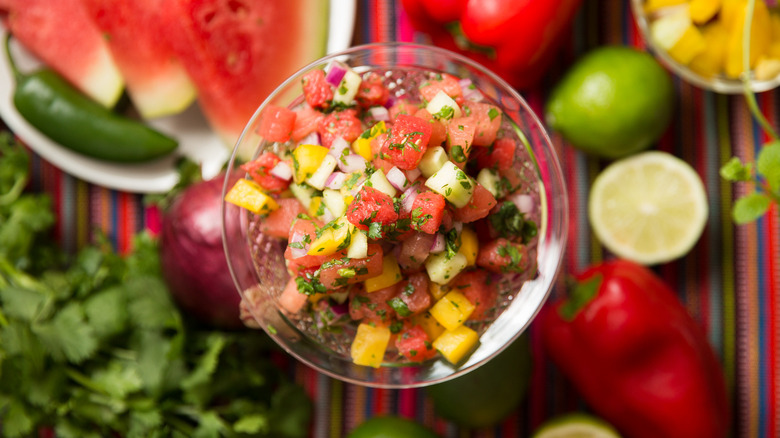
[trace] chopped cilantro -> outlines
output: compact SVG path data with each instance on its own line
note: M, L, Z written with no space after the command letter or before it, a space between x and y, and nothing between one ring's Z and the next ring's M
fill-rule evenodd
M373 240L377 240L382 238L382 224L378 222L371 222L369 226L368 233L368 237Z
M400 317L408 317L413 313L409 309L407 305L400 297L395 297L387 302Z
M534 222L525 220L524 214L519 211L514 203L506 201L499 206L499 210L496 213L489 216L489 221L500 237L511 239L520 238L524 244L526 243L537 234L537 227Z
M467 159L463 149L460 145L454 145L451 150L451 154L454 161L458 163L462 163L466 161Z
M496 117L500 115L500 113L496 108L492 107L491 107L488 112L488 115L491 121L495 119Z

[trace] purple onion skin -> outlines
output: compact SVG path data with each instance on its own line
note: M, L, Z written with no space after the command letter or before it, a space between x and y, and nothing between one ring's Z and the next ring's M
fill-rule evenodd
M209 180L196 183L185 189L174 201L163 215L160 243L161 261L163 276L176 302L190 316L214 328L237 329L244 327L240 317L240 297L229 271L222 244L221 219L222 189L224 174Z

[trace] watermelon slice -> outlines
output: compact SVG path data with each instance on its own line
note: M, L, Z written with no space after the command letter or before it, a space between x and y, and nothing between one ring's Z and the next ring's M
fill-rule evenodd
M174 42L175 51L197 87L199 103L212 128L228 146L233 146L253 114L266 97L288 77L300 68L324 55L326 50L328 23L328 2L321 0L280 1L276 0L174 0L172 8L176 9L178 19L166 26L168 39Z
M105 36L112 55L125 81L129 97L141 116L146 119L176 114L184 110L195 100L196 94L194 86L180 62L176 59L165 35L165 29L161 28L162 23L169 23L176 19L164 0L81 0L87 12L97 27Z
M3 0L4 10L8 13L7 24L10 31L20 43L43 62L56 71L87 95L107 107L112 107L123 93L124 81L108 50L106 43L101 34L91 21L79 0Z

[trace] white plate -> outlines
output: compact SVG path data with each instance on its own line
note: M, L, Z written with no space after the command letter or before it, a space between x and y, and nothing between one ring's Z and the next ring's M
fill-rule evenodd
M9 128L33 150L44 159L72 175L91 183L118 190L141 193L156 193L168 191L177 183L178 177L174 164L175 158L167 158L148 163L129 165L121 165L88 158L63 147L44 136L19 115L12 102L12 95L15 84L7 57L3 55L0 59L0 116ZM150 122L151 126L176 138L179 142L179 152L202 164L204 177L209 178L217 174L229 157L230 151L209 128L197 105L192 105L189 109L178 115L156 119ZM327 52L330 53L348 48L351 44L356 9L355 0L330 0L329 29ZM12 40L12 53L20 69L27 71L39 67L41 63ZM0 41L4 41L7 32L5 27L0 23Z

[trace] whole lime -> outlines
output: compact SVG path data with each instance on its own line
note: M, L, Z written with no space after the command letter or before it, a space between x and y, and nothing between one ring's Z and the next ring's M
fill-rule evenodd
M593 155L612 159L622 157L646 149L659 139L668 126L674 111L674 87L669 74L650 54L633 48L620 46L606 46L592 50L576 61L554 88L546 105L545 116L549 126L560 133L573 146Z
M407 419L391 415L389 416L382 416L372 417L364 421L351 431L346 438L440 438L437 434L422 425Z
M486 427L496 424L511 414L518 406L526 394L531 374L531 356L527 337L523 335L511 344L497 356L473 371L451 380L427 387L426 392L433 402L435 411L441 417L461 426L472 428Z
M571 413L550 419L540 426L534 433L532 438L620 438L620 434L610 424L599 418L586 413Z

